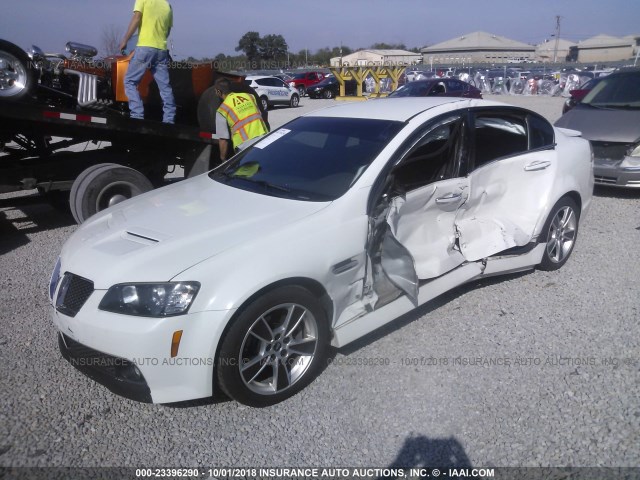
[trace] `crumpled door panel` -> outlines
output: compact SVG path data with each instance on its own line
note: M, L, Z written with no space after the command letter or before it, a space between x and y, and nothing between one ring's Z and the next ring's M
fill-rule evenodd
M414 305L418 307L418 289L419 285L418 278L414 264L414 260L411 254L393 235L388 229L382 241L381 256L381 266L383 271L392 284L404 292Z
M407 193L406 198L398 197L393 199L387 218L390 229L397 241L409 251L414 261L417 277L422 280L437 277L460 265L465 259L458 249L456 241L456 232L454 224L458 208L467 200L467 184L465 178L455 178L438 182Z
M523 246L532 241L537 225L541 220L540 216L549 200L549 196L553 186L553 178L556 167L554 162L550 161L550 151L528 153L496 161L477 170L469 176L470 182L469 198L459 211L455 222L458 232L461 251L467 261L476 261L517 246Z

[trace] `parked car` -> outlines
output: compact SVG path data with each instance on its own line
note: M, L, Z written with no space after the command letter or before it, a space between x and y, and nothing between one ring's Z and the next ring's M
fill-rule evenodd
M316 99L321 98L329 99L334 98L340 95L339 89L340 87L338 80L333 75L323 79L322 81L308 88L306 93L310 96L308 97ZM345 81L345 95L355 95L356 93L357 85L355 81L351 80L349 81Z
M272 76L246 76L245 83L256 91L262 104L262 109L267 110L277 105L285 105L296 108L299 104L299 95L297 90L292 88L279 78Z
M640 189L640 69L615 72L605 77L600 77L599 81L576 106L566 113L555 123L558 126L581 131L584 138L590 140L595 158L594 168L595 182L599 184Z
M59 333L59 348L74 366L117 393L141 401L165 403L210 396L220 390L239 402L257 407L278 403L307 386L326 364L329 344L341 347L461 284L503 273L533 269L554 270L563 266L573 251L581 218L591 202L593 185L590 145L575 132L556 129L541 116L525 109L480 99L442 98L396 98L367 102L349 102L315 111L287 123L213 171L125 201L94 216L78 228L65 243L50 280L51 314Z
M443 79L437 78L426 80L419 80L408 83L400 87L390 94L389 97L412 97L435 96L452 97L483 98L480 90L466 82L451 78Z
M569 96L563 104L562 114L565 114L570 110L586 96L599 82L603 77L591 79L578 87L580 88L569 90Z
M318 71L308 71L310 72L305 72L294 74L292 80L288 83L292 87L298 89L300 97L304 96L308 88L320 82L325 78L325 73Z

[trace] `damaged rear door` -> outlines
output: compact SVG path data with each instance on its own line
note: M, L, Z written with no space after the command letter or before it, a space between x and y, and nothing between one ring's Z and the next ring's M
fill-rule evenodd
M425 125L400 151L391 169L381 180L384 186L372 209L368 251L371 263L369 283L375 293L376 307L386 304L405 293L412 302L417 305L419 281L437 277L455 268L465 261L457 244L455 222L456 212L468 197L468 179L460 175L465 163L465 113L448 114Z
M470 115L470 167L468 199L457 215L456 222L461 252L467 261L476 261L515 247L524 246L533 241L534 232L551 194L557 164L553 130L546 120L536 115L516 109L497 108L472 111Z

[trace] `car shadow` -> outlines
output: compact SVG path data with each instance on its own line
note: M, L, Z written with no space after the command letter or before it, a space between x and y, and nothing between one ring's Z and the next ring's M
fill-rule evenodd
M40 194L35 194L17 197L0 198L0 255L7 253L29 243L29 234L75 225L75 222L70 214L54 209Z
M436 477L450 469L463 469L472 468L471 463L463 447L458 440L453 437L447 438L430 438L423 435L412 436L406 439L396 458L387 468L392 469L402 469L406 470L417 469L428 469L425 471L411 477L428 477L432 475ZM404 478L401 476L386 476L383 478ZM434 470L434 466L441 470L437 475Z
M472 291L509 281L530 274L533 270L520 272L476 280L453 289L418 307L396 318L390 322L347 345L338 349L332 348L334 357L337 353L348 356L392 333L403 328L427 314L440 308L454 300Z
M623 188L600 185L596 185L594 188L594 195L598 197L610 198L633 199L640 199L640 188Z

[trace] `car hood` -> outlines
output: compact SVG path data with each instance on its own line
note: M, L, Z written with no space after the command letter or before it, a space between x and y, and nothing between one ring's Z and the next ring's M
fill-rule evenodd
M168 281L185 270L211 257L250 241L257 241L278 231L285 226L312 215L326 207L329 203L308 202L272 197L234 188L212 180L205 174L193 179L180 182L171 186L152 191L111 208L90 219L77 230L66 243L62 251L63 271L68 271L92 280L96 289L105 289L117 283L128 282L151 282Z
M584 138L594 141L600 141L632 143L640 140L640 110L623 110L599 109L583 105L578 105L562 116L555 124L556 126L581 131Z

